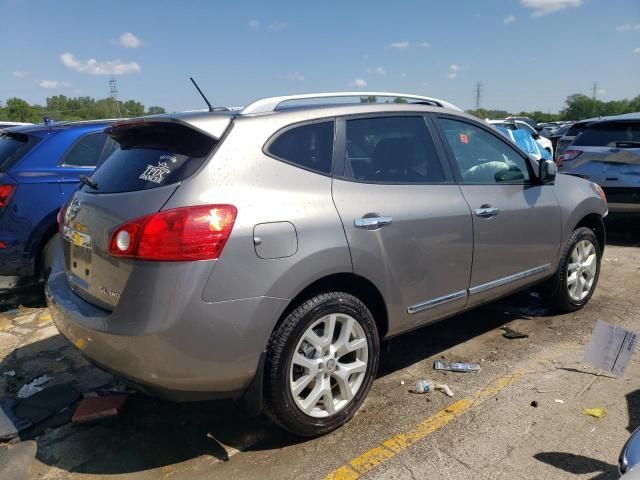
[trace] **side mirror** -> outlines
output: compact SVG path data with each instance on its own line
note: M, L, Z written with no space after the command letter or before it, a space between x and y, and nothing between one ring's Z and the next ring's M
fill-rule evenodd
M541 135L538 133L533 133L532 136L535 140L537 140L541 138Z
M538 176L540 183L552 183L555 179L557 172L557 166L555 162L548 160L541 159L539 162L539 169Z
M640 462L640 429L636 429L627 441L620 455L618 467L621 474L624 474L638 466Z

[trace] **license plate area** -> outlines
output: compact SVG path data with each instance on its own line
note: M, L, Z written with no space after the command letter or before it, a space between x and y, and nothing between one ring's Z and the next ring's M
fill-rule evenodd
M92 239L90 235L76 230L66 226L63 227L63 238L68 244L68 253L69 251L67 266L68 272L81 284L88 284L91 273L92 251Z

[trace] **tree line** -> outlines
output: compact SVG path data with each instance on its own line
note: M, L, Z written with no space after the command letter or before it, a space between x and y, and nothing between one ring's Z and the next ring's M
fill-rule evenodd
M574 94L566 98L564 107L559 113L547 113L540 111L522 112L510 112L503 110L490 110L486 109L468 110L467 112L480 118L497 119L501 119L510 116L525 116L533 119L539 122L546 122L564 120L579 120L604 116L618 115L626 113L636 112L640 112L640 95L630 99L603 101L595 99L583 94Z
M111 98L95 99L89 96L67 97L62 94L46 98L46 105L31 104L20 98L9 98L4 104L0 103L0 120L37 123L42 122L45 116L55 121L70 120L88 120L121 117L134 117L146 115L165 113L165 108L158 106L152 106L147 109L140 102L132 100L122 101L115 101Z

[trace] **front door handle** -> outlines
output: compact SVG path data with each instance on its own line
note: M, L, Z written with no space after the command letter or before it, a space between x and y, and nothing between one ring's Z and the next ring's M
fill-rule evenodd
M376 216L374 217L368 217L356 218L354 221L354 225L356 228L367 229L374 230L372 229L377 229L383 226L390 225L392 222L392 217L384 216Z
M486 218L490 218L495 216L499 214L499 209L495 207L491 207L490 205L483 205L479 208L475 209L475 215L481 217Z

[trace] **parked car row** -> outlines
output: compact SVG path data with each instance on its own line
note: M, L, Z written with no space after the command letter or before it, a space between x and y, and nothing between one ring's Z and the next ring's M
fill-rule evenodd
M611 212L622 213L640 213L640 112L608 117L595 121L580 122L580 132L556 159L561 172L581 177L595 182L602 187L606 194Z
M88 122L62 122L55 124L26 125L0 131L0 276L45 276L50 266L54 245L54 238L58 230L56 216L62 205L77 189L82 175L90 175L98 164L111 154L117 144L104 133L104 129L112 121L92 121Z
M49 307L57 327L87 358L144 391L174 399L241 398L253 413L263 409L279 426L304 437L324 434L347 422L361 406L376 375L381 341L536 284L550 306L566 312L587 304L596 287L605 240L603 221L608 209L602 191L595 183L571 175L557 175L554 161L534 158L493 127L444 101L415 95L359 92L276 97L259 100L239 110L169 114L115 122L105 129L106 138L87 152L99 166L68 198L59 213L60 248L54 258L46 288ZM360 104L361 95L407 99L407 103ZM29 146L29 133L20 130L7 139ZM12 178L23 163L18 161L9 172ZM341 97L355 97L353 102L335 103ZM65 162L49 167L63 171Z

